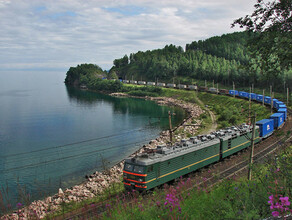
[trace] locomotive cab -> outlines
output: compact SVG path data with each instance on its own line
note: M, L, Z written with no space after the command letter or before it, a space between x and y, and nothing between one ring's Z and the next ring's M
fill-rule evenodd
M147 188L146 183L147 171L146 166L138 165L139 164L130 163L126 161L124 166L123 175L123 182L126 189L129 190L135 189L141 191L145 190Z

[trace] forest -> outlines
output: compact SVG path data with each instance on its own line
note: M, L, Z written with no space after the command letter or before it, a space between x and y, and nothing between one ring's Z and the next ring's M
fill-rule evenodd
M139 51L113 61L113 65L109 72L102 70L99 66L92 64L81 64L76 67L72 67L68 70L65 83L69 85L79 85L84 84L91 88L98 88L102 78L115 79L129 79L158 82L169 82L190 84L201 82L205 80L223 85L230 88L234 82L237 87L248 87L253 84L257 88L273 86L274 90L283 91L283 87L292 87L292 72L291 68L283 69L276 63L269 69L267 67L263 68L252 55L250 52L249 43L259 34L251 32L245 31L212 37L205 40L194 41L186 45L184 50L181 46L167 45L162 49L149 50L144 52Z
M276 89L282 89L284 84L292 86L292 70L282 70L275 64L273 68L269 71L261 69L261 66L257 64L256 60L250 56L249 48L249 44L256 35L256 33L244 31L212 37L205 40L194 41L186 45L184 50L181 46L170 45L166 45L163 49L159 49L143 52L132 53L121 58L113 60L113 66L110 71L116 74L123 79L130 79L152 81L174 82L178 83L182 82L191 84L197 80L204 80L217 82L229 87L234 82L239 87L250 86L252 83L258 87L268 87L271 85Z

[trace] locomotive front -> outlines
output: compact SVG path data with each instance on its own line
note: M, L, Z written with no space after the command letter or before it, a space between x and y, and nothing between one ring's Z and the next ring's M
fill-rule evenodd
M134 189L139 191L143 191L147 189L146 181L147 175L146 171L147 171L146 166L144 165L139 164L135 163L135 159L133 158L129 159L126 159L125 162L123 173L123 182L126 189L127 190L132 190Z

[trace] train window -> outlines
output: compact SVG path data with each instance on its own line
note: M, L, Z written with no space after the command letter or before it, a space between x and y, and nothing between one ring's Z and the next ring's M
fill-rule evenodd
M144 169L144 167L140 166L134 166L134 172L141 173L143 173Z
M126 163L125 166L125 170L128 171L133 171L133 165L129 164Z

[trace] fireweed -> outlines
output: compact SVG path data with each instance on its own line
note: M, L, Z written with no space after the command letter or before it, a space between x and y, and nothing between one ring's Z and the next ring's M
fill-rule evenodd
M271 195L270 197L269 195L269 199L268 203L270 204L270 209L273 210L272 213L273 216L276 217L280 216L285 218L286 215L290 213L292 213L292 209L289 208L291 203L289 201L289 197L285 196L287 197L279 196L279 199L278 196Z
M177 193L176 189L170 188L168 195L167 193L165 200L167 201L163 204L167 207L165 208L169 208L170 211L172 211L177 207L179 212L181 212L181 209L179 199L177 195Z

